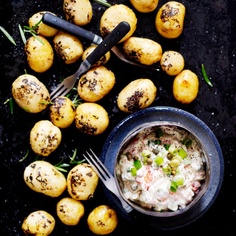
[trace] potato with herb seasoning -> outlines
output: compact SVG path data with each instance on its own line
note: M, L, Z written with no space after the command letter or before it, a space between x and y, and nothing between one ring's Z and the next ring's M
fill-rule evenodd
M145 108L151 105L155 99L156 98L157 90L156 86L154 84L150 79L146 78L141 78L130 82L128 85L126 85L118 95L117 102L118 108L122 111L129 113L133 113L134 112Z
M181 71L175 78L173 82L173 94L175 99L179 102L184 104L188 104L192 102L197 97L199 90L199 81L197 76L195 73L188 69L184 69L186 70Z
M155 26L158 32L164 37L169 39L173 39L179 37L181 34L183 30L185 17L185 11L186 11L185 7L182 3L175 1L170 1L166 3L158 10L155 20Z
M148 13L153 11L157 8L159 0L130 0L130 2L137 11L144 13Z
M23 175L24 181L29 188L36 192L52 197L57 197L61 195L65 190L67 185L65 176L50 163L46 161L40 160L33 162L26 167Z
M147 38L135 37L132 36L124 42L123 47L124 52L132 59L137 61L142 64L147 65L151 65L155 63L160 61L162 54L162 47L160 44L153 40Z
M87 200L91 198L93 198L95 190L96 190L98 183L99 178L97 174L94 170L91 165L86 163L82 163L77 165L70 170L67 176L67 189L69 194L73 199L78 200Z
M52 215L47 212L43 210L38 210L29 214L24 220L22 224L22 229L26 236L27 235L42 236L46 236L50 235L53 231L55 227L55 219Z
M117 226L118 222L118 218L115 210L106 205L99 205L99 206L93 209L88 216L87 221L89 228L94 234L101 235L105 235L109 234L113 232Z
M53 124L60 128L67 128L74 122L75 116L75 109L76 109L73 102L70 99L70 98L63 96L62 96L55 98L52 105L50 105L50 118Z
M81 221L79 220L83 217L85 210L84 206L82 202L69 197L64 197L57 203L56 208L57 215L63 224L72 226L76 225Z
M45 72L50 69L53 64L54 60L54 52L52 47L48 40L43 36L38 35L37 37L32 36L28 38L25 44L24 48L29 66L32 70L36 72L41 73Z
M23 74L18 77L12 84L12 94L15 101L19 106L27 112L32 113L38 113L44 110L48 107L50 101L50 97L49 92L45 85L40 81L33 75L27 74Z
M34 14L29 18L28 23L30 28L34 28L34 31L38 34L45 37L51 37L55 36L55 35L58 31L58 30L52 27L47 25L42 22L42 18L45 13L49 13L55 15L54 13L47 11L41 11Z
M63 3L63 10L65 14L66 18L69 22L73 23L79 26L83 26L88 24L91 22L93 14L93 11L91 3L89 0L78 0L74 1L68 0L64 0Z
M101 134L106 130L109 124L109 117L107 111L100 105L96 103L86 102L83 103L78 105L76 109L75 122L76 128L81 132L85 134L91 135L93 136Z
M62 136L61 130L50 121L48 120L41 120L37 122L36 122L30 132L30 144L32 149L37 155L44 156L48 156L54 151L57 149L61 142Z

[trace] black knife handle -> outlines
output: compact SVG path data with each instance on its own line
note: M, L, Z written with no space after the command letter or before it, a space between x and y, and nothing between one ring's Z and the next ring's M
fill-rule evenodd
M130 29L130 26L127 22L123 21L122 21L110 32L96 48L92 53L90 53L86 59L91 65L98 61L101 57L105 54L115 45L128 33Z
M82 37L92 42L93 43L98 44L102 41L102 37L99 36L90 31L83 29L83 28L71 23L66 20L62 19L61 18L50 13L45 13L42 18L42 22L47 25L59 30L69 33L78 37Z

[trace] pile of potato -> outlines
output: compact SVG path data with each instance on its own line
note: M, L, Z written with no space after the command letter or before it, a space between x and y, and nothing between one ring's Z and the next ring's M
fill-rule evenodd
M30 113L39 113L49 108L50 120L40 120L31 128L29 140L32 150L39 156L48 156L57 149L61 142L62 136L61 130L70 127L73 123L78 130L87 135L98 135L104 132L109 125L109 118L108 113L99 103L113 88L116 83L116 76L106 65L110 58L110 51L80 78L77 87L78 96L84 101L77 106L69 97L59 97L51 102L49 92L45 85L34 75L26 74L18 76L12 85L12 94L15 101L21 108ZM173 78L173 96L179 103L189 104L197 97L199 86L198 76L189 69L185 69L185 62L183 57L179 52L170 50L163 52L162 46L153 40L134 36L138 20L133 10L124 4L115 4L105 10L100 20L100 33L104 37L114 29L119 22L126 21L130 24L130 31L119 43L123 45L124 52L132 59L144 65L153 65L160 62L161 70ZM66 177L47 161L37 161L32 163L25 169L24 178L26 185L34 191L53 197L58 197L67 189L69 196L60 200L55 207L58 218L66 225L77 225L83 216L85 211L82 201L87 200L93 196L98 182L98 177L89 164L80 164L71 169ZM43 73L50 69L53 64L55 56L59 57L65 64L72 64L79 60L84 60L95 47L95 45L85 48L79 38L46 25L41 20L46 11L40 11L30 17L28 22L30 27L34 27L38 37L31 36L27 39L24 49L29 67L37 73ZM132 113L150 106L155 100L157 93L157 88L150 78L136 78L121 90L117 97L117 105L120 110L127 113ZM154 25L157 31L163 38L174 39L180 36L184 29L185 6L177 1L169 1L158 9ZM109 234L116 228L117 222L116 212L108 206L98 206L89 216L87 220L89 228L96 234ZM21 226L25 234L44 235L49 235L55 226L55 218L43 210L39 210L28 215ZM92 4L87 0L70 1L64 0L62 6L67 20L80 26L89 24L93 16ZM135 10L146 14L157 9L159 0L129 0ZM104 227L99 226L96 221L103 222ZM81 185L82 177L87 185ZM47 40L49 36L52 40L52 44Z

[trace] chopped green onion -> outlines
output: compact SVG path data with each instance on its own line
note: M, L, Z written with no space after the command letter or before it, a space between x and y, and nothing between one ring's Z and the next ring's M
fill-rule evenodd
M182 148L178 150L178 155L183 159L187 157L187 152Z
M132 176L136 176L137 172L136 168L134 166L132 169L131 167L131 171L130 169Z
M148 150L143 150L142 155L144 157L150 157L151 156L151 152Z
M167 151L169 149L170 145L171 144L164 144L164 147Z
M141 162L139 160L135 160L134 163L134 167L137 169L135 170L139 170L142 166Z
M15 45L16 45L16 42L15 41L9 33L1 26L0 25L0 29L4 34L10 41L12 43Z
M182 144L184 144L187 148L191 146L192 142L192 140L187 138L186 138L182 140Z
M172 171L171 167L169 165L167 166L162 168L163 172L168 176L172 175L171 174L171 170Z
M111 3L110 5L106 0L93 0L96 2L102 5L107 7L111 7Z
M164 161L163 157L159 156L157 156L154 160L157 165L160 166Z
M172 192L176 192L177 188L178 188L178 184L174 181L171 181L171 184L170 189Z
M206 81L209 86L213 87L213 85L208 77L208 76L205 69L204 64L202 64L201 67L202 74L205 81Z

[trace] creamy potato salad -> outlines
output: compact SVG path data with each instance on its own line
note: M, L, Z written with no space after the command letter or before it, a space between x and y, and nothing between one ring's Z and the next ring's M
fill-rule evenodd
M205 167L205 156L196 138L186 130L176 126L164 125L162 126L148 127L137 133L125 147L119 157L116 165L115 172L123 193L126 198L144 207L154 211L176 211L183 208L191 202L200 189L202 182L204 181L206 172Z

